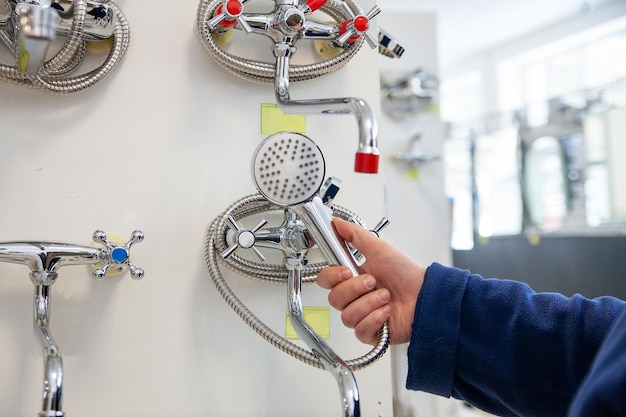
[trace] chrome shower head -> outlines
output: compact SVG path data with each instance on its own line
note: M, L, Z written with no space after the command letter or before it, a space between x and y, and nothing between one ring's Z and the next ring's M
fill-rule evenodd
M299 204L309 200L318 193L325 179L325 161L320 149L311 139L301 134L289 132L281 132L268 137L259 145L252 159L252 176L258 190L268 201L281 206L290 206Z

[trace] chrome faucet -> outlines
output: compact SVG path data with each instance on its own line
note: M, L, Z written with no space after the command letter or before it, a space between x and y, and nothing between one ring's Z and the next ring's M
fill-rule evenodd
M312 352L316 359L315 367L319 364L335 378L341 394L344 417L357 417L361 416L359 393L353 370L363 367L382 356L388 345L388 330L386 324L381 330L378 344L365 361L345 361L334 352L304 319L301 297L301 289L305 267L308 261L303 254L315 246L319 249L328 264L338 264L348 267L354 276L359 275L359 267L353 251L344 240L337 235L332 224L333 210L330 205L341 187L341 181L335 178L324 179L325 167L323 156L313 141L304 135L282 132L269 137L257 148L252 165L253 178L261 197L284 212L284 222L278 227L262 229L268 222L263 218L250 230L240 228L233 214L225 214L224 218L229 226L225 236L226 247L220 252L221 258L225 260L233 255L237 249L250 249L260 261L265 261L265 257L257 247L277 249L283 252L284 269L287 273L287 296L289 317L295 331ZM250 263L243 268L234 268L260 279L262 266L257 270ZM216 285L223 287L218 271L210 266ZM241 207L250 215L257 211L247 207L249 203L242 203ZM244 306L229 302L235 311L246 311ZM286 345L280 349L288 352L292 349ZM269 334L270 330L264 329L258 333ZM244 322L251 318L246 312ZM208 253L214 253L210 244ZM223 229L216 225L215 231ZM379 225L387 225L385 220ZM208 264L215 264L212 259Z
M38 417L64 417L62 409L62 393L63 371L62 356L50 332L50 306L51 288L58 278L58 271L61 267L69 265L91 265L94 269L92 274L95 279L100 280L104 279L110 267L121 268L128 268L133 279L142 279L144 271L130 263L130 249L133 244L140 242L144 239L144 234L139 231L133 232L131 239L124 244L111 243L104 232L98 230L92 235L93 240L102 246L88 246L49 242L0 242L0 261L24 265L31 269L30 277L35 289L33 311L34 323L39 330L44 348L44 381L42 410Z
M331 73L344 66L357 51L364 39L372 48L378 47L378 40L369 32L370 22L382 10L376 5L368 13L363 13L354 1L328 2L324 0L309 0L302 2L295 0L275 0L275 8L270 13L244 13L244 4L249 0L201 0L198 15L198 32L207 50L222 66L241 77L257 82L274 82L276 102L285 113L332 115L355 115L359 131L359 141L354 168L356 172L373 173L378 172L379 155L377 122L372 108L362 99L353 97L322 99L292 100L289 93L290 79L295 82L308 80ZM219 36L234 28L243 30L246 34L254 33L269 37L274 43L275 65L270 74L267 65L257 64L249 60L239 59L223 52L214 41L213 35ZM333 49L338 50L335 56L321 63L291 68L291 58L296 51L296 43L302 39L328 41ZM317 22L309 17L316 9L325 12L340 23L333 24Z
M0 0L0 40L15 53L16 66L0 64L0 80L39 88L45 91L61 94L71 93L87 88L100 80L120 62L127 49L130 34L126 18L112 0L91 1L87 0ZM76 71L89 51L87 43L112 40L108 55L101 65L85 74L74 76L68 75ZM51 58L47 59L49 47L57 37L65 38L63 45Z
M60 18L56 10L39 4L34 4L22 2L15 5L14 12L14 23L15 31L14 35L16 60L18 64L18 68L21 72L36 73L44 62L48 48L51 42L55 37L55 33L59 23Z

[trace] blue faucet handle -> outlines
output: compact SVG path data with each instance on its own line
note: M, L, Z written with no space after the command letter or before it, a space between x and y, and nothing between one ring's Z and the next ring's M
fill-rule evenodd
M94 278L98 280L104 279L108 269L112 266L119 267L127 266L130 271L132 278L138 280L144 277L144 270L133 265L130 261L130 249L132 245L143 241L144 237L144 233L138 230L134 231L131 236L130 240L123 244L114 243L108 240L105 232L97 229L92 236L94 242L102 244L106 247L105 252L105 258L102 265L94 269L93 274Z

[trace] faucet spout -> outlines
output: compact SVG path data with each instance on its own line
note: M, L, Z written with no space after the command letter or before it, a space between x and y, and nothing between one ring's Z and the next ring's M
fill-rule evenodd
M290 320L296 332L304 342L321 361L325 369L333 375L339 387L342 398L343 417L360 417L360 406L358 389L355 377L347 363L336 354L310 326L305 320L301 300L301 294L303 259L301 255L296 255L286 258L285 264L288 271L288 307Z
M289 93L289 77L290 59L296 48L286 43L276 43L274 51L276 62L275 85L275 94L278 104L284 112L290 114L299 113L333 115L355 115L358 124L359 136L359 142L355 160L354 171L362 173L377 173L380 153L378 147L378 127L373 110L365 100L353 97L320 99L292 100Z
M21 72L32 73L36 73L40 68L44 62L49 45L56 35L56 30L59 24L60 19L56 9L40 5L25 3L18 3L15 7L15 22L16 34L15 32L16 57L18 64L18 68Z
M62 406L62 393L63 371L62 357L58 347L55 343L49 330L50 312L50 303L51 285L35 285L34 302L33 308L34 322L40 331L44 348L44 383L42 399L43 399L42 411L39 413L39 417L63 417Z

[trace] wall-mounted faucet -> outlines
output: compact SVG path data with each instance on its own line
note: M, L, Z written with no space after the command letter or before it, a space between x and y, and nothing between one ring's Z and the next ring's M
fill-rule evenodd
M206 261L211 277L219 292L238 315L260 335L279 349L308 364L329 371L338 384L342 401L343 416L348 417L360 416L359 393L353 371L366 367L381 357L387 349L389 337L386 325L381 329L377 345L367 354L357 359L343 361L304 319L301 297L302 282L313 282L318 271L328 264L340 264L349 268L355 276L359 273L358 264L346 242L338 237L332 226L332 216L336 215L363 224L356 215L331 204L342 182L334 178L325 180L325 164L320 150L308 137L299 134L282 132L268 138L257 148L252 165L253 177L260 195L244 198L234 204L215 220L207 230ZM223 262L234 272L259 280L286 283L289 317L294 329L311 351L306 351L277 334L263 323L237 298L221 275L217 262ZM267 228L265 218L249 230L239 226L238 219L273 210L283 210L284 220L280 226ZM279 265L268 265L260 248L277 249L283 253L283 263ZM326 262L312 265L304 255L314 247L319 248ZM256 263L235 254L240 249L250 249L261 263Z
M91 238L100 246L89 246L50 242L0 242L0 261L24 265L30 269L30 277L34 287L34 303L33 307L34 323L40 331L44 348L44 380L42 412L38 413L40 417L64 417L62 409L62 395L63 367L61 354L50 332L50 305L51 289L58 277L58 271L61 267L71 265L89 265L93 267L92 277L99 280L104 279L109 268L127 267L134 279L141 279L144 274L143 270L133 265L130 260L130 249L133 244L140 242L144 239L144 234L139 231L133 232L131 239L124 244L111 243L104 232L96 231Z
M15 65L0 64L0 80L41 89L48 92L59 94L66 94L79 91L92 85L104 78L122 59L127 49L130 35L128 24L124 15L112 0L91 1L85 0L0 0L0 40L15 54ZM76 71L89 51L88 43L111 41L108 55L100 66L84 74L70 75ZM63 45L50 59L46 60L52 41L60 37L65 38Z
M270 13L244 13L244 4L249 0L202 0L199 7L196 31L206 50L222 66L238 76L253 82L274 83L276 100L284 113L315 114L340 114L355 115L359 130L359 141L354 167L356 172L377 173L379 159L377 122L373 110L363 99L351 97L324 99L292 100L289 93L289 82L306 81L332 73L343 67L358 51L364 40L373 48L378 46L377 39L369 32L371 20L381 12L377 5L365 14L354 0L341 1L311 0L300 2L296 0L275 0L275 8ZM241 29L247 34L259 34L269 37L274 43L275 65L240 58L223 51L214 40L232 29ZM327 40L338 52L324 62L307 65L291 66L291 59L296 50L296 44L300 39ZM325 23L316 21L310 16L316 9L325 13L338 23Z

